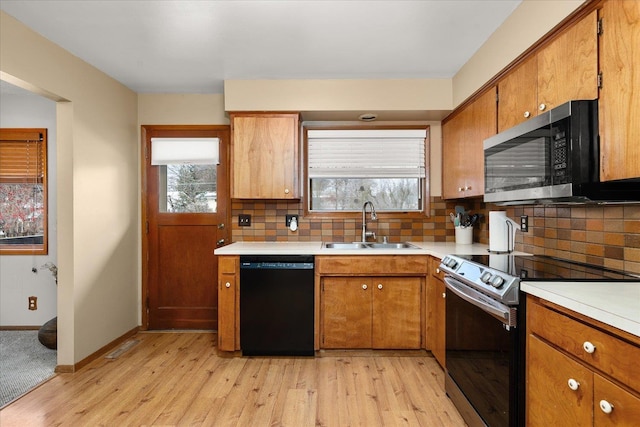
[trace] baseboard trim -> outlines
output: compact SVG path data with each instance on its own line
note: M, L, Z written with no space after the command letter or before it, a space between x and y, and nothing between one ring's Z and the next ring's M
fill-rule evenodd
M74 373L81 369L104 354L109 352L140 331L140 327L136 325L136 327L102 347L100 349L73 365L57 365L55 369L55 373Z
M35 326L0 326L0 330L13 331L13 330L17 331L32 330L38 330L42 327L41 326L37 326L33 325Z

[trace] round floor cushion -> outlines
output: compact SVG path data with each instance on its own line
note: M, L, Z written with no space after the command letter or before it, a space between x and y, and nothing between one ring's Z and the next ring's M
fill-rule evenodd
M57 316L44 324L40 329L38 333L38 338L41 343L46 347L50 349L57 349Z

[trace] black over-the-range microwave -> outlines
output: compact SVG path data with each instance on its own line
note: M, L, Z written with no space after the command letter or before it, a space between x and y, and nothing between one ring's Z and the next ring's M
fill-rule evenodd
M599 178L600 155L599 151L598 100L575 100L561 105L484 141L485 177L485 188L484 201L502 205L558 203L599 203L640 202L640 178L601 182Z

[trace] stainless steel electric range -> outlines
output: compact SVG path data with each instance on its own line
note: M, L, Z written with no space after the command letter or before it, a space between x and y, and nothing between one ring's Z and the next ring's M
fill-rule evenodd
M594 266L543 256L489 255L449 255L442 259L440 267L445 273L446 297L446 370L445 385L446 391L469 426L524 426L525 380L525 299L520 292L520 281L639 281L639 276Z

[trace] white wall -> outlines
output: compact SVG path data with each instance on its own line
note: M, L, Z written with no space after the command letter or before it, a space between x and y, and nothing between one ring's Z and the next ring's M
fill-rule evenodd
M38 90L57 100L57 145L58 261L59 273L58 296L58 365L73 365L138 326L139 305L138 290L140 281L138 237L140 233L138 210L139 147L137 121L137 95L121 84L33 31L4 12L0 12L0 77L18 86Z
M47 262L57 263L57 206L56 187L57 183L56 146L56 103L50 100L26 91L18 91L0 96L0 128L46 128L48 132L47 146L48 152L48 255L0 255L0 326L39 326L57 315L57 289L54 278L47 269L39 269ZM38 309L34 311L28 309L28 296L36 296ZM35 266L37 273L31 271Z

